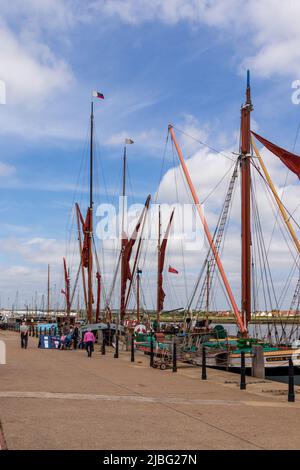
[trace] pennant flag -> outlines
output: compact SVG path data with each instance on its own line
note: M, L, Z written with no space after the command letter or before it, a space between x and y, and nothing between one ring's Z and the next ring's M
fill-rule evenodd
M180 273L174 268L169 265L168 272L176 274Z
M125 145L130 144L134 144L134 141L132 139L128 138L126 138L125 141Z
M300 157L274 144L257 134L253 132L252 133L265 147L279 158L291 171L297 175L300 180Z
M92 94L92 96L100 99L104 99L104 95L102 93L95 91L93 91Z

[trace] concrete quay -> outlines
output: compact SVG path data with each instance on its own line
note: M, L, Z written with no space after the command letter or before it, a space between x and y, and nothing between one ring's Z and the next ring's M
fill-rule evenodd
M88 358L85 351L42 350L37 348L37 339L30 336L28 350L21 349L18 334L0 330L0 339L7 344L7 365L0 365L0 449L121 449L160 449L209 449L298 449L300 441L300 400L299 387L296 387L296 403L287 403L287 385L279 383L247 377L247 391L239 390L239 376L230 373L207 369L208 381L202 381L200 368L179 367L176 374L170 369L163 371L149 367L149 358L140 353L136 354L135 363L130 363L130 352L120 352L119 360L114 358L112 349L102 356L98 345L92 358Z

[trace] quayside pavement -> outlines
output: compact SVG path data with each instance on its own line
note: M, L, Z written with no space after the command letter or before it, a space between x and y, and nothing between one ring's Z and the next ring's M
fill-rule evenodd
M62 351L37 349L37 338L29 338L28 350L21 350L19 343L19 337L16 333L0 331L0 340L6 341L7 353L7 365L0 365L0 448L17 449L182 449L298 449L300 440L300 392L296 397L296 403L287 403L287 385L247 378L247 391L239 390L239 379L237 375L208 369L208 381L201 381L200 368L179 368L177 373L167 370L163 371L149 367L149 358L137 353L135 363L130 363L130 352L121 352L119 359L114 359L112 350L103 357L96 346L96 351L91 359L87 358L85 351Z

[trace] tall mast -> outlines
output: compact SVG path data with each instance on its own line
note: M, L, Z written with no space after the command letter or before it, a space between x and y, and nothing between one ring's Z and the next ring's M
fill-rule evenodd
M140 322L140 271L138 267L137 270L137 304L137 324L141 323Z
M123 162L123 168L122 187L122 223L121 227L122 233L122 241L123 239L124 227L125 209L125 205L126 185L126 157L127 159L126 150L126 144L124 145Z
M89 209L90 213L89 222L89 228L88 251L89 255L88 268L88 316L88 323L92 323L93 317L93 292L92 271L92 267L93 257L92 253L93 233L93 141L94 123L93 100L91 103L90 128L90 200Z
M125 249L127 241L127 237L125 237L124 225L125 223L125 206L126 184L126 142L124 146L123 161L123 166L122 189L122 210L121 233L121 275L120 290L121 288L120 297L120 310L118 320L118 324L121 318L121 321L125 314L125 299L123 291L124 278L126 274L124 267L124 257Z
M206 288L206 319L205 326L208 327L209 325L208 321L209 313L210 295L210 264L208 259L207 261L207 268L206 283L207 281Z
M245 104L241 107L241 142L240 157L241 179L241 252L242 256L241 265L241 312L246 330L251 317L251 175L250 166L251 140L250 115L253 108L251 100L250 81L250 74L247 70L247 77L246 100Z
M48 273L47 290L47 311L48 319L49 321L50 313L50 266L48 263Z
M161 290L161 278L162 274L160 272L160 268L161 248L161 213L160 204L158 207L158 234L157 255L157 267L158 271L157 276L157 324L159 329L160 319L160 308L161 300L160 302Z

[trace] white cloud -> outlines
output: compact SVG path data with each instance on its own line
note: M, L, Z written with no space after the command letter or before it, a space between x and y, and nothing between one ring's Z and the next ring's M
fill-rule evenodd
M1 25L0 28L1 39L0 46L1 79L6 83L7 93L7 105L14 105L25 104L31 107L43 100L47 99L52 93L68 86L72 78L72 74L66 62L56 57L47 45L38 42L27 44L5 25Z
M14 174L16 170L14 166L10 165L0 162L0 177L6 177L10 176Z
M159 21L171 25L184 21L188 22L195 26L203 24L215 28L221 32L225 32L228 38L234 41L236 50L240 50L243 68L250 66L257 75L267 77L274 73L281 75L295 75L300 73L299 49L300 33L298 21L300 14L300 4L298 0L288 0L284 2L280 0L220 0L154 0L150 2L146 0L103 0L94 2L93 7L99 12L108 16L119 17L121 21L133 25L144 22ZM250 54L249 49L253 50Z

